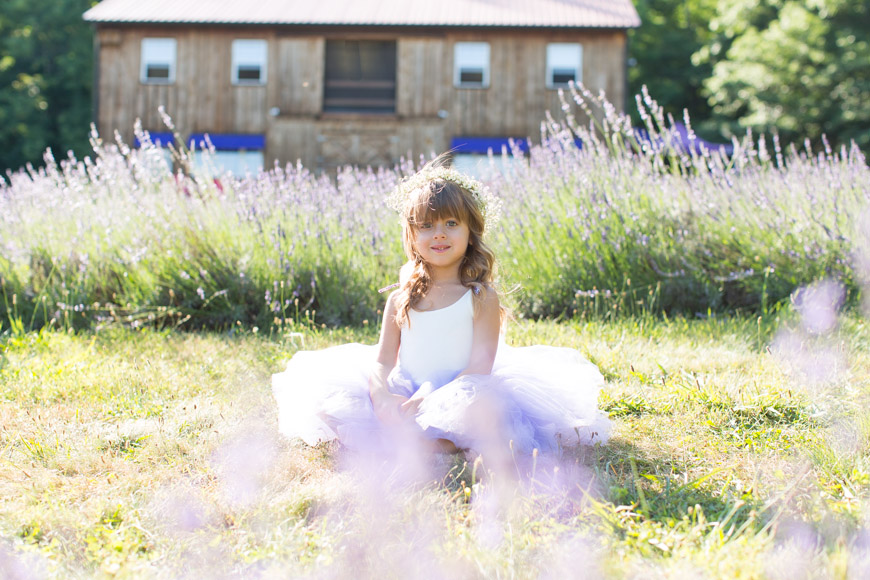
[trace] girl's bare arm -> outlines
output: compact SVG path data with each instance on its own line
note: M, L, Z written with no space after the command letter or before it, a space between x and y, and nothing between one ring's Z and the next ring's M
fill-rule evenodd
M472 348L468 366L458 376L473 374L487 374L491 373L497 350L500 327L500 308L498 294L494 289L488 288L482 301L478 306L474 319Z
M395 320L396 310L395 302L396 292L392 292L389 296L385 307L378 347L378 354L369 382L370 395L376 415L382 420L390 420L398 417L400 405L408 399L399 395L391 393L388 389L387 379L397 361L401 335Z

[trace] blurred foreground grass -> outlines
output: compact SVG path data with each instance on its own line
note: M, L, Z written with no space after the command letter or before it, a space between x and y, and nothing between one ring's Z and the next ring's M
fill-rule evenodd
M2 337L0 355L0 577L241 578L315 577L451 578L810 577L859 578L870 572L870 410L870 327L854 315L823 336L805 333L798 321L738 318L695 320L628 319L607 323L517 322L508 331L512 344L544 343L578 348L601 368L608 383L599 403L613 418L614 433L606 445L569 452L559 463L540 458L532 475L510 476L457 460L437 462L429 483L401 484L388 469L355 470L348 456L333 446L310 448L280 438L268 379L296 349L376 339L376 329L313 330L278 337L239 331L232 336L115 329L79 334L45 331Z

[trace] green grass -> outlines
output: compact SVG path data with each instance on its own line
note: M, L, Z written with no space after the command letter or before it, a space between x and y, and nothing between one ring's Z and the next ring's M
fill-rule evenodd
M348 458L333 446L311 448L280 438L268 379L297 348L318 348L350 341L375 342L377 329L311 330L270 336L240 329L231 334L191 334L112 328L96 333L35 332L3 335L0 356L0 572L16 564L42 575L70 578L154 578L238 576L243 577L451 577L471 578L608 577L795 577L806 569L814 577L847 578L867 562L861 539L870 498L870 414L866 406L870 385L870 327L857 317L845 317L831 336L803 338L807 349L833 347L845 363L826 381L812 381L776 346L778 329L797 326L797 321L734 318L697 320L628 319L616 322L514 322L507 339L517 345L540 343L577 347L600 367L608 382L599 403L611 416L615 427L608 444L569 453L558 469L540 457L532 479L516 479L482 465L447 464L431 482L404 486L385 473L357 475L341 467Z

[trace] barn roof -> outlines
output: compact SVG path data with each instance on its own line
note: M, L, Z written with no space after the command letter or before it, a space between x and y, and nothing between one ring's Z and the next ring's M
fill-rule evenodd
M250 25L313 25L336 26L491 27L576 28L630 28L639 26L640 20L631 0L259 0L255 3L236 0L104 0L84 14L84 20L99 23L136 23Z

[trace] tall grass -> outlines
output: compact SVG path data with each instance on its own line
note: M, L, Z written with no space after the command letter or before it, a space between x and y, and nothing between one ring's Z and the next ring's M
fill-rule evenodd
M382 201L398 180L416 168L412 160L390 169L341 169L336 176L318 175L301 166L276 167L255 176L208 178L190 169L187 151L176 151L175 173L145 133L137 130L140 149L92 136L93 158L56 160L47 155L44 168L27 168L0 180L0 321L7 325L38 327L52 323L85 328L110 322L228 329L241 324L263 328L305 322L331 326L377 319L381 299L376 290L395 280L402 261L397 218ZM638 106L647 125L643 137L607 101L576 88L566 93L562 116L542 123L542 141L525 157L507 150L510 171L489 176L490 186L503 198L505 214L491 237L501 263L505 286L520 288L508 297L519 316L607 316L643 312L705 313L737 309L765 311L786 300L796 288L822 278L835 278L855 297L866 258L858 241L870 219L870 170L858 148L838 151L785 148L763 136L733 143L733 154L680 145L673 124L647 95L639 97ZM578 109L596 121L587 127L576 122Z

